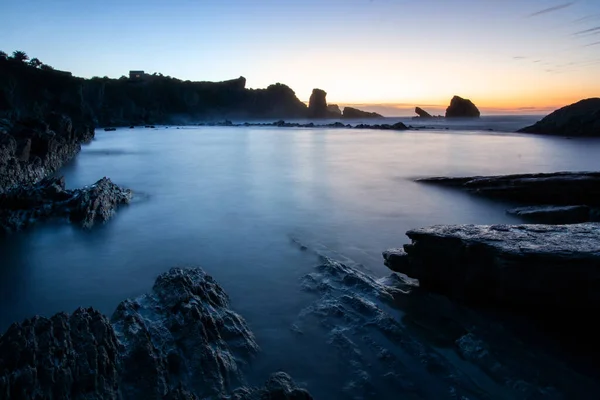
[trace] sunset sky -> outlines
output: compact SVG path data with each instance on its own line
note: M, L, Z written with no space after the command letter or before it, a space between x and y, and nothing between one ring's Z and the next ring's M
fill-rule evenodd
M288 84L302 100L308 100L312 89L318 87L327 91L329 103L367 105L388 115L409 114L416 104L436 112L446 105L454 94L469 98L489 113L541 113L587 97L600 97L600 0L594 0L370 0L161 0L102 0L2 0L0 7L0 49L5 51L22 50L48 64L84 77L101 76L119 77L134 68L190 80L223 80L245 75L248 87L259 88L277 82Z

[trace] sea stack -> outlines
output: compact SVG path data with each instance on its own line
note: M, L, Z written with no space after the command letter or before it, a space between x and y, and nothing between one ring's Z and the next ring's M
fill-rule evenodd
M315 88L312 92L309 102L308 112L309 118L326 118L328 114L327 103L326 98L327 94L324 90Z
M473 102L471 100L462 98L458 96L454 96L451 100L450 104L446 111L445 118L480 118L480 112Z

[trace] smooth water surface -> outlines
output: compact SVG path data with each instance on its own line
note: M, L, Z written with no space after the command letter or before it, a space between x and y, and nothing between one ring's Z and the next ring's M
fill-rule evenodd
M233 308L246 318L264 351L258 367L262 375L282 368L301 381L310 373L326 379L325 355L316 355L309 349L295 349L290 326L303 306L314 298L301 291L299 280L319 263L316 253L355 262L377 277L389 274L382 262L381 251L407 242L404 232L411 228L435 224L478 223L519 223L505 213L506 205L472 196L462 192L415 183L414 178L430 176L450 176L586 170L600 170L600 140L571 139L476 131L451 131L427 130L400 132L335 129L169 127L154 129L119 129L114 132L99 131L93 143L84 147L77 159L62 170L69 187L88 185L105 176L135 192L133 204L122 208L111 222L87 232L59 221L39 225L27 232L12 235L0 243L0 331L11 323L38 314L49 316L60 311L72 312L77 306L92 306L110 315L120 300L149 291L156 276L174 266L201 266L218 281L231 297ZM309 248L302 252L297 242Z

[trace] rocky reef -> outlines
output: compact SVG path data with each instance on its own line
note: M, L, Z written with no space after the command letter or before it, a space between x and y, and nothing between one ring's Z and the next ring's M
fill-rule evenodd
M519 132L570 136L591 137L595 137L600 136L600 98L589 98L567 106L557 110L547 116L533 125L520 129Z
M368 112L364 111L351 107L344 107L342 117L346 119L354 119L377 118L382 118L383 116L377 113L373 112Z
M480 111L471 100L462 98L458 96L454 96L451 100L450 104L446 110L445 117L448 118L480 118Z
M364 399L379 398L459 399L492 398L527 399L542 398L556 399L592 397L600 393L600 385L593 379L566 365L561 358L551 355L540 346L515 334L511 326L505 325L502 321L463 306L443 296L433 293L398 275L376 280L363 271L359 265L344 264L324 257L321 264L303 279L303 288L317 299L300 313L294 325L300 342L316 330L325 333L327 344L336 350L337 356L328 359L334 369L346 377L346 381L340 384L340 398Z
M413 241L402 249L388 251L384 253L385 264L391 269L419 280L420 287L477 305L494 304L520 311L549 312L576 310L600 310L600 283L598 276L600 269L600 224L588 223L569 225L469 225L437 226L407 231L407 236Z
M219 285L201 269L184 269L174 268L158 277L150 293L136 299L123 301L110 319L93 309L78 309L72 314L61 313L49 318L37 317L14 324L0 337L0 397L8 399L197 399L203 398L244 399L312 399L308 392L297 387L288 375L280 372L272 375L263 387L246 387L243 369L260 349L243 318L230 309L228 297Z
M0 194L0 233L7 233L22 230L32 225L37 221L52 218L65 218L85 228L90 228L96 223L103 223L110 219L119 205L129 203L132 196L131 190L121 188L105 177L92 185L81 189L69 190L65 189L65 179L61 178L45 178L41 182L29 185L19 185Z
M554 173L524 174L497 176L455 177L439 177L418 179L419 182L459 188L474 194L528 206L529 208L509 209L509 213L534 222L559 223L576 223L594 221L598 220L600 204L600 172L558 172Z

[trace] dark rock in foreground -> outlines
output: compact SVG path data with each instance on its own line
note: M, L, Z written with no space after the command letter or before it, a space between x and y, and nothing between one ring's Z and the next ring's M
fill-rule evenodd
M577 205L600 206L600 172L558 172L556 173L527 174L481 177L468 177L452 178L442 177L419 179L418 182L429 183L461 188L473 193L503 200L517 202L529 205Z
M174 269L158 277L151 293L120 304L109 322L107 318L93 309L78 309L71 316L61 313L49 318L35 317L19 324L15 323L0 338L0 397L14 399L193 399L215 397L238 399L311 399L310 394L296 387L290 377L283 373L274 374L263 388L235 388L245 383L241 368L258 352L258 347L244 320L230 309L228 297L217 283L200 269Z
M97 222L103 223L110 219L119 205L129 203L132 196L131 190L120 188L107 178L102 178L93 185L80 189L66 190L64 178L60 178L46 178L37 184L17 186L10 190L0 194L0 231L9 232L17 231L26 228L37 221L55 217L67 218L85 228L90 228Z
M571 136L594 137L600 136L600 98L589 98L559 109L555 111L531 126L520 129L518 132Z
M376 118L382 118L383 116L377 113L373 112L368 112L364 111L351 107L344 107L342 117L346 119L353 119Z
M587 222L597 220L598 211L584 205L576 205L574 206L538 206L520 207L507 210L508 214L514 215L532 223L553 224L570 224Z
M482 226L472 225L436 226L407 231L407 235L413 243L404 246L404 251L392 250L384 253L385 264L393 270L418 279L422 288L475 304L494 304L520 310L547 311L600 310L600 224L589 223L573 225L500 225Z
M480 112L476 106L469 99L465 99L458 96L454 96L451 100L450 104L446 111L445 118L480 118Z

